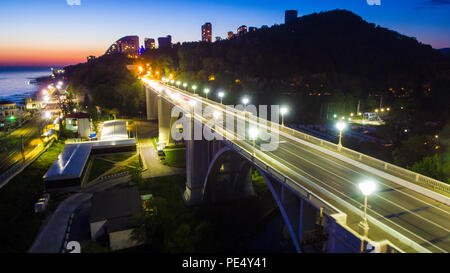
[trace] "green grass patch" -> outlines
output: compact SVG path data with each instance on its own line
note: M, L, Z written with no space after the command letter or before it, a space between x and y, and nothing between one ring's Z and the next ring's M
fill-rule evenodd
M157 150L157 144L158 138L152 138L151 141L153 145L155 150Z
M65 146L64 142L60 140L54 142L50 148L0 190L0 252L26 252L31 245L37 233L45 215L38 215L34 213L33 207L38 198L42 196L44 187L42 179L43 176L54 162Z
M91 181L95 179L101 175L102 174L114 167L114 164L110 162L103 160L99 158L94 158L89 172L88 181Z
M127 165L134 167L135 169L139 169L142 168L141 159L140 161L140 156L135 156L133 159L127 162Z
M164 159L165 164L172 167L185 168L186 166L186 150L184 149L180 149L178 150L164 150L165 155L165 161Z

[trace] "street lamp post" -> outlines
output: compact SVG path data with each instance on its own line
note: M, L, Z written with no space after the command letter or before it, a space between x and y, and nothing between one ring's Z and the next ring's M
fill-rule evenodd
M205 96L206 100L208 98L208 94L210 90L207 88L204 89Z
M289 110L285 107L281 107L280 110L281 115L282 119L282 124L281 124L284 128L284 116L288 111Z
M218 93L218 95L220 99L220 103L222 104L222 100L224 96L224 91L223 93L222 91Z
M194 92L194 94L196 94L195 91L197 88L197 86L195 85L193 85L192 88Z
M249 99L246 97L245 96L242 100L242 102L244 106L244 112L246 112L246 106L249 102Z
M336 125L336 127L339 131L339 138L338 147L338 151L341 151L342 147L342 132L345 128L346 127L346 123L344 122L338 122Z
M252 140L253 146L253 156L255 156L256 144L256 140L258 136L259 133L257 128L255 127L251 127L249 130L249 135Z
M363 182L358 185L360 189L364 196L364 212L363 219L360 223L359 225L363 228L364 232L364 236L362 240L361 241L361 248L360 250L362 254L364 250L364 240L369 238L368 237L369 227L367 219L368 197L370 195L376 190L376 186L375 182L371 181L365 181L367 182Z
M183 86L186 90L187 84L187 83L183 83Z

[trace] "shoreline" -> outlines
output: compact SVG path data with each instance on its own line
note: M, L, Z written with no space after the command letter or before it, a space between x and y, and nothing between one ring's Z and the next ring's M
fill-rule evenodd
M18 105L25 105L26 101L26 98L32 98L34 101L37 97L37 93L46 86L52 82L52 80L51 76L40 76L42 77L30 78L29 80L29 84L35 86L34 91L26 91L23 93L11 94L13 95L0 96L0 101L10 101L14 102Z

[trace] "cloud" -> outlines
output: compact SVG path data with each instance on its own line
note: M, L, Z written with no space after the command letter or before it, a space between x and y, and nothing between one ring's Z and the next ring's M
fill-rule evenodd
M81 0L66 0L67 4L71 6L77 5L78 6L82 5L81 4Z

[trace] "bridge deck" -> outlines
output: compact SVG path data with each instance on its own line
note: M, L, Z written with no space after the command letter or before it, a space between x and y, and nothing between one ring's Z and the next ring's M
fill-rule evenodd
M381 176L372 173L362 168L337 158L331 154L316 149L299 141L293 141L292 137L279 134L279 145L276 150L269 152L262 152L257 144L256 157L297 183L310 190L329 203L347 214L347 224L353 231L358 231L358 224L361 220L361 210L364 200L357 186L362 180L370 178L378 182L378 191L369 197L369 203L371 207L368 211L370 229L369 238L375 241L387 239L407 252L416 252L421 250L409 248L399 237L404 237L414 242L431 252L450 252L450 207L432 199ZM168 90L191 100L201 101L199 97L169 86L163 86ZM251 152L254 143L250 140L246 140L245 136L238 136L245 140L231 140ZM190 109L186 100L174 100L172 96L166 96L166 99L177 105ZM214 106L221 112L224 107L215 102L202 99L202 106ZM239 125L237 121L234 127L247 126L240 131L245 132L249 122ZM245 119L244 114L238 112L235 116L239 119ZM195 117L204 122L204 117ZM161 93L161 88L154 92ZM234 132L229 132L236 136Z

